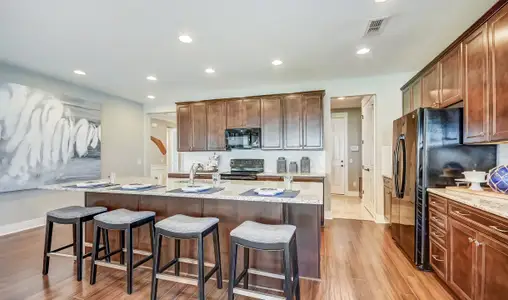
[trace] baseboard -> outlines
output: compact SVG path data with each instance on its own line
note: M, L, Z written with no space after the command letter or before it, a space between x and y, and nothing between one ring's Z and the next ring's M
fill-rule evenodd
M344 194L347 196L354 196L359 197L359 191L348 191Z
M34 228L43 226L45 225L46 217L42 217L34 219L33 219L20 222L11 224L8 224L0 226L0 236L8 235L11 234L23 231Z
M328 210L324 212L324 219L329 220L333 219L332 212L331 210Z

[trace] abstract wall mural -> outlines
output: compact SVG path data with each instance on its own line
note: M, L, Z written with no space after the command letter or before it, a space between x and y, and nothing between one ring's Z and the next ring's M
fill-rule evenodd
M0 83L0 193L17 190L32 189L44 184L50 184L76 180L86 180L100 178L101 136L100 104L93 103L79 99L62 96L56 96L41 90L14 83Z

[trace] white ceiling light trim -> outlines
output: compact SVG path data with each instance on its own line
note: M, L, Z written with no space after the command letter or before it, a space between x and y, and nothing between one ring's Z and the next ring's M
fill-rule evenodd
M157 81L157 77L153 75L150 75L146 77L147 80L152 81Z
M148 95L147 98L152 100L156 98L156 97L152 95Z
M87 74L83 71L78 69L73 71L75 73L73 74L81 75L85 75Z
M364 47L359 49L358 49L356 53L359 55L363 55L368 53L372 50L370 48Z
M179 39L182 43L190 43L192 42L192 38L188 35L181 35L180 34Z
M205 69L205 72L209 74L211 74L215 73L215 70L212 68L209 68Z
M272 65L277 66L282 65L280 64L284 64L283 63L281 60L277 59L272 61Z

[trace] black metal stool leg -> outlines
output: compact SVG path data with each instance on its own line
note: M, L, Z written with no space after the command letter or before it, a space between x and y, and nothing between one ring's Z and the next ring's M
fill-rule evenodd
M155 251L153 260L152 281L151 300L156 300L157 296L157 292L158 280L156 277L157 272L158 273L160 265L160 255L162 240L162 236L160 233L156 232Z
M73 242L73 255L76 256L76 244L77 246L76 241L77 241L76 238L76 226L74 223L72 226Z
M245 272L246 272L243 280L243 284L245 289L248 289L249 281L249 277L248 270L250 267L250 253L249 248L245 247L244 248L244 268Z
M204 258L204 238L202 234L201 233L198 239L198 291L199 295L198 299L201 300L205 300L205 279Z
M177 259L176 263L175 264L175 274L176 276L180 276L180 263L178 260L180 257L180 239L175 239L175 251L174 249L175 255L175 259Z
M236 277L236 272L237 256L238 246L232 239L230 242L229 266L230 265L229 269L229 273L228 294L228 300L233 300L234 298L233 290L235 285Z
M295 291L295 294L296 300L300 300L300 290L299 273L298 258L296 237L294 238L293 247L293 256L292 254L293 260L293 269L294 267L293 283Z
M100 238L100 229L95 223L94 225L93 242L91 260L90 285L94 285L96 281L97 267L95 263L95 262L98 257L98 253Z
M283 255L283 267L285 276L284 285L284 293L287 300L291 300L293 299L292 295L292 291L293 287L292 288L291 273L291 252L290 250L291 248L289 244L286 244L286 246L284 246Z
M106 256L106 262L111 262L111 258L109 256L110 251L111 253L109 241L109 237L108 230L106 229L102 229L102 235L104 247L104 251Z
M49 270L49 265L50 259L48 255L48 254L51 250L52 239L53 227L53 222L48 220L46 222L45 243L44 247L43 268L43 275L47 275Z
M132 294L133 277L133 238L132 229L129 225L129 227L126 231L126 241L127 267L127 292L128 294Z
M223 286L222 275L221 259L220 252L220 244L219 237L218 224L213 232L214 253L215 255L215 263L218 268L216 272L217 286L218 289L222 289Z
M120 248L122 249L121 253L120 251L120 264L125 265L125 253L123 250L126 248L125 239L126 232L124 230L120 230L119 233L119 238Z
M82 280L83 270L83 245L82 228L82 224L81 220L78 220L74 226L75 228L76 241L75 245L76 249L76 270L77 276L76 274L77 281L81 281Z

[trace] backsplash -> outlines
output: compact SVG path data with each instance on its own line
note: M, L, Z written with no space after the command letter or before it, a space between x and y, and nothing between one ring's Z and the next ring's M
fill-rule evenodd
M248 158L257 159L264 159L265 167L265 172L270 173L276 173L276 162L278 157L285 157L289 167L289 162L296 161L300 171L300 161L303 156L309 157L311 162L311 173L325 173L325 151L290 151L286 150L282 151L245 150L244 150L231 150L233 151L219 152L215 152L220 155L219 170L222 172L229 171L229 165L230 159L244 159ZM182 152L180 154L183 165L180 169L180 171L188 171L193 163L196 162L206 163L209 157L213 155L213 152Z
M501 144L499 145L498 146L498 157L497 162L498 160L498 165L504 164L508 164L508 144Z

